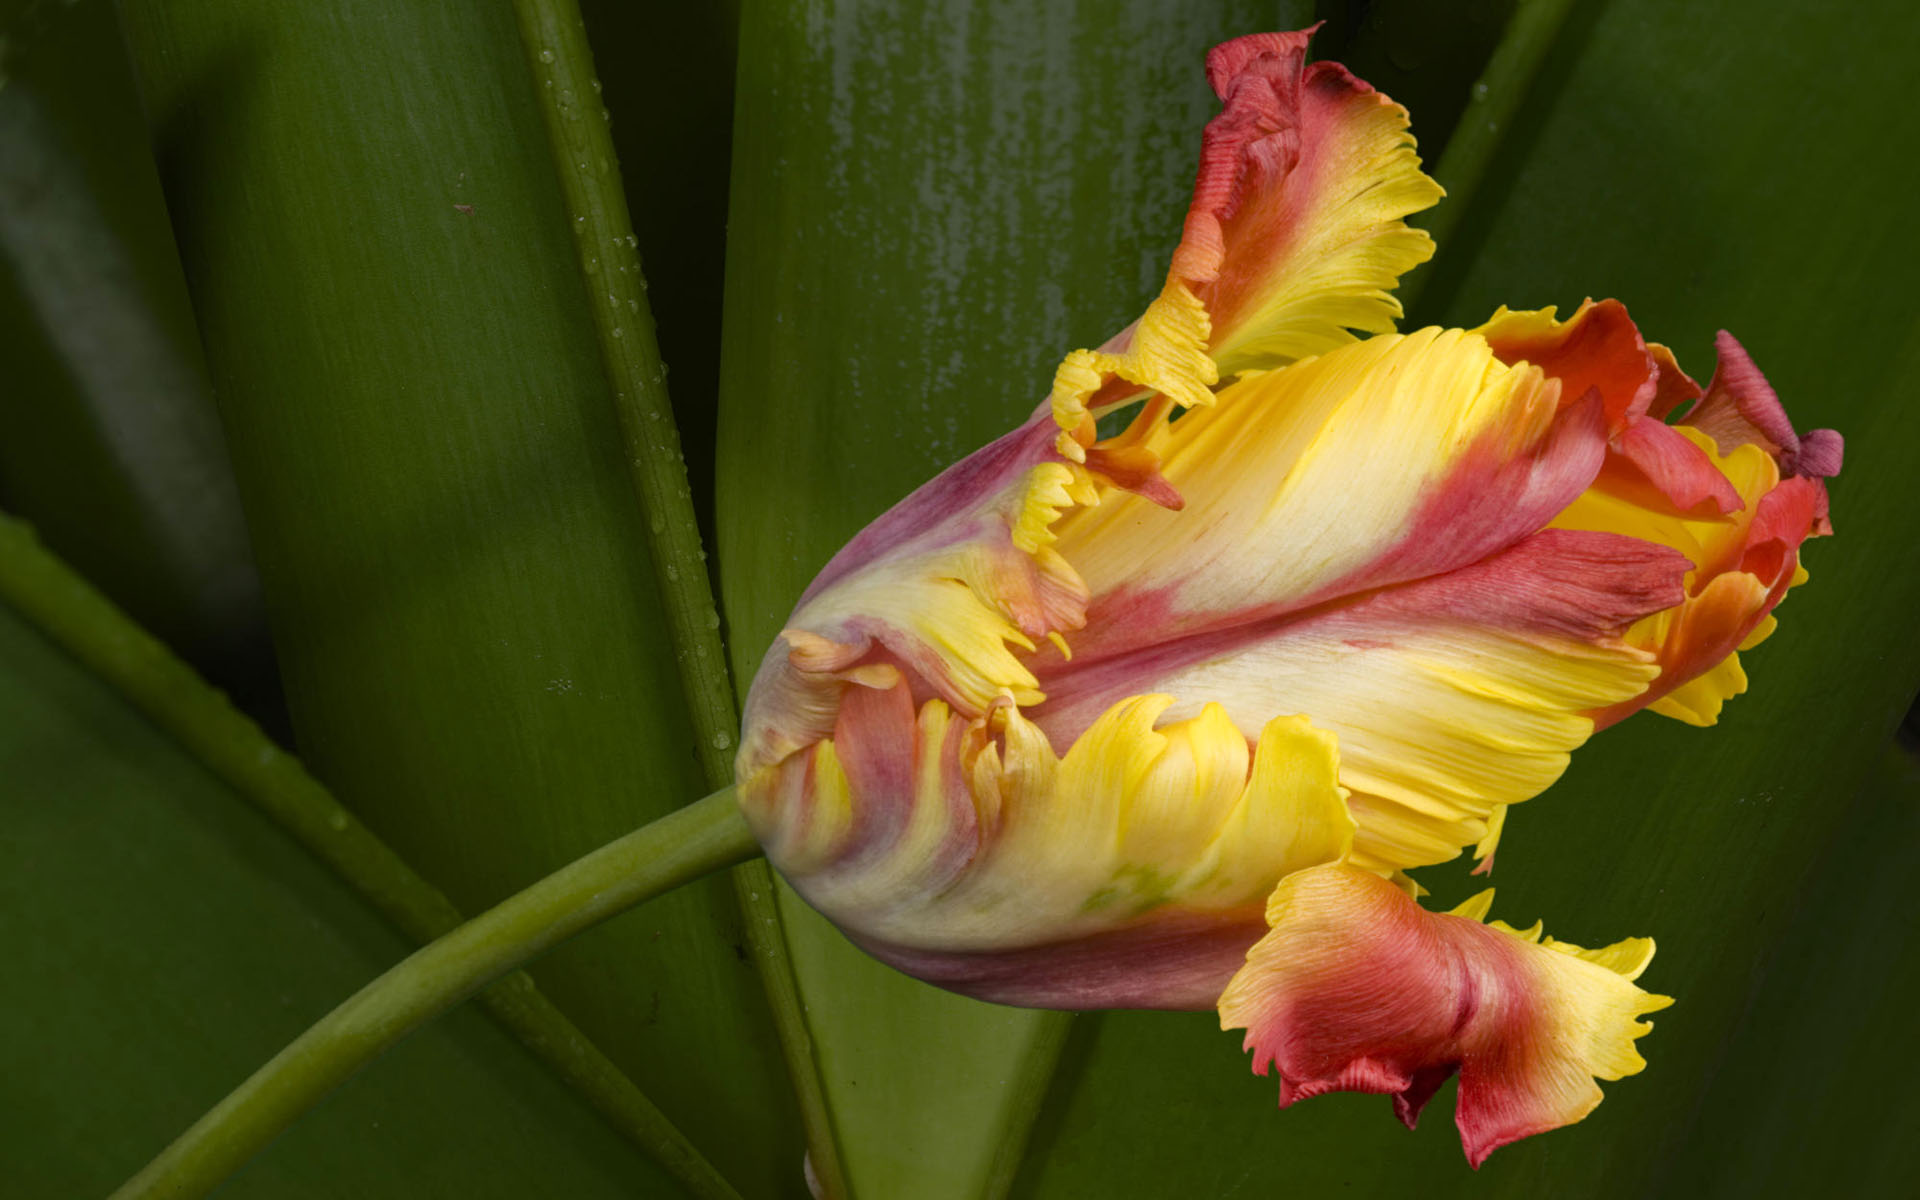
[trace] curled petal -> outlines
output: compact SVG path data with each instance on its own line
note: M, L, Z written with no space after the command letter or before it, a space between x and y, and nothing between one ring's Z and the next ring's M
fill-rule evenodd
M743 806L773 861L800 893L876 956L950 988L1005 1002L1070 1007L1207 1007L1259 932L1260 904L1278 876L1347 854L1354 834L1332 736L1297 715L1272 718L1252 746L1219 706L1207 705L1191 718L1160 723L1174 701L1168 696L1131 696L1102 715L1058 758L1046 736L1009 703L969 721L935 698L916 708L904 681L881 688L850 684L831 737L741 783Z
M1622 487L1642 486L1661 494L1682 512L1705 506L1723 514L1740 508L1739 496L1702 450L1665 424L1664 418L1675 404L1698 395L1698 389L1678 368L1665 348L1647 344L1618 300L1588 301L1567 322L1556 321L1552 307L1527 313L1501 309L1481 330L1503 363L1533 363L1561 384L1563 401L1592 394L1601 402L1613 451L1607 464L1622 476Z
M1099 352L1077 351L1060 369L1051 400L1066 456L1075 455L1065 439L1091 440L1090 416L1146 392L1158 392L1185 406L1208 404L1210 385L1244 371L1281 365L1350 342L1352 331L1387 332L1402 310L1391 292L1400 275L1432 256L1431 238L1401 219L1436 203L1443 191L1420 170L1405 111L1333 62L1305 63L1309 31L1243 37L1216 47L1208 57L1208 76L1224 107L1205 130L1194 196L1165 286L1145 317Z
M1710 436L1724 454L1743 444L1758 445L1774 458L1784 476L1832 477L1840 472L1844 448L1841 435L1830 429L1815 430L1803 436L1796 433L1776 393L1739 341L1723 330L1715 337L1720 365L1702 400L1682 420Z
M1618 1080L1645 1067L1633 1041L1652 1027L1638 1018L1671 1003L1632 984L1652 956L1652 942L1634 938L1594 952L1495 923L1482 924L1490 892L1450 914L1428 913L1393 884L1345 864L1308 869L1280 881L1266 908L1270 932L1255 946L1219 1001L1222 1028L1242 1028L1258 1074L1279 1073L1281 1106L1334 1090L1392 1095L1396 1112L1410 1128L1439 1085L1456 1072L1461 1076L1455 1117L1468 1159L1477 1167L1499 1145L1583 1119L1603 1098L1594 1080Z
M1722 335L1723 362L1712 387L1677 427L1642 420L1668 441L1685 444L1735 496L1737 503L1725 513L1687 502L1690 492L1645 487L1644 478L1613 453L1591 488L1552 521L1556 527L1620 533L1677 549L1691 561L1683 603L1644 619L1625 635L1626 642L1653 652L1661 665L1660 676L1642 695L1594 711L1596 726L1605 727L1644 707L1695 725L1714 724L1725 701L1745 690L1748 681L1736 651L1754 645L1773 628L1772 613L1791 587L1807 578L1798 558L1804 541L1828 528L1825 480L1810 473L1790 475L1790 467L1838 467L1838 437L1795 436L1770 387L1731 338Z
M1401 218L1436 204L1444 192L1420 170L1405 110L1333 62L1304 63L1309 32L1251 35L1216 47L1208 57L1208 76L1226 109L1206 129L1195 196L1174 261L1174 275L1189 282L1212 316L1211 347L1223 376L1298 360L1353 340L1351 331L1387 332L1402 310L1391 294L1399 275L1431 257L1431 237L1404 225Z
M1635 417L1647 414L1658 388L1656 366L1652 354L1619 300L1587 301L1565 322L1557 320L1553 308L1530 311L1499 310L1479 331L1503 363L1532 363L1561 382L1563 398L1570 401L1592 392L1600 398L1610 434L1622 432Z

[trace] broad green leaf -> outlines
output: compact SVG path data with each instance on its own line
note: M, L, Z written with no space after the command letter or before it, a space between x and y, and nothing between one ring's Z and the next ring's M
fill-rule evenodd
M1708 731L1643 714L1580 751L1566 779L1514 815L1498 856L1496 910L1579 943L1649 933L1661 946L1645 982L1679 998L1644 1042L1648 1071L1606 1087L1607 1101L1582 1124L1500 1150L1476 1176L1461 1162L1443 1093L1416 1134L1403 1133L1378 1097L1327 1097L1275 1114L1273 1081L1249 1078L1235 1040L1207 1017L1109 1016L1080 1040L1017 1194L1051 1198L1122 1194L1266 1195L1272 1192L1502 1196L1797 1195L1790 1181L1815 1179L1828 1194L1877 1194L1870 1181L1897 1175L1896 1096L1869 1047L1911 1042L1898 1012L1844 998L1878 996L1906 966L1867 949L1899 938L1880 879L1910 877L1920 860L1912 834L1859 841L1847 800L1874 769L1920 678L1920 643L1910 635L1920 584L1911 566L1910 470L1920 449L1920 417L1908 382L1920 368L1920 328L1885 288L1920 269L1914 242L1887 207L1920 183L1912 148L1888 133L1886 114L1903 105L1903 67L1920 48L1920 28L1904 5L1857 7L1840 20L1807 5L1730 3L1678 6L1625 0L1585 8L1568 23L1436 266L1415 319L1477 324L1499 303L1532 306L1614 294L1698 373L1710 371L1712 331L1733 328L1769 374L1801 426L1832 425L1848 436L1848 468L1833 490L1837 536L1809 547L1812 582L1781 607L1781 633L1745 658L1753 687ZM1821 886L1864 906L1843 915L1818 890L1797 901L1808 864L1833 844L1840 874ZM1857 1022L1831 1056L1790 1040L1829 1037L1817 1019ZM1465 891L1464 865L1421 873L1442 898ZM1820 1097L1817 1129L1858 1141L1856 1157L1816 1144L1808 1096ZM1795 996L1803 1023L1742 1015L1779 1012Z
M278 706L258 584L142 119L111 4L90 0L0 18L0 331L6 382L0 397L0 505L35 522L46 539L152 629L257 709Z
M0 1138L9 1198L47 1200L106 1194L302 1028L411 949L324 868L101 684L0 604L0 777L5 779L0 908L7 916L8 970L0 976L0 1066L9 1100ZM672 1181L610 1130L517 1044L475 1012L466 1010L414 1039L353 1081L255 1161L221 1195L275 1200L456 1197L678 1195Z
M1314 7L1322 26L1314 41L1314 57L1336 60L1407 108L1423 159L1436 163L1445 151L1464 108L1480 94L1474 87L1486 68L1495 47L1501 44L1517 11L1564 5L1560 0L1483 0L1473 3L1435 3L1431 0L1323 0ZM1426 223L1424 213L1414 223Z
M1675 1157L1651 1190L1663 1193L1721 1196L1898 1195L1912 1187L1915 1149L1905 1132L1920 1126L1920 1097L1890 1061L1907 1060L1915 1046L1910 998L1920 986L1920 948L1910 884L1920 856L1920 761L1910 747L1885 749L1867 785L1844 814L1807 887L1792 900L1784 929L1767 953L1748 1005L1730 1030L1687 1136L1689 1152ZM1754 1105L1754 1098L1784 1094L1781 1102Z
M645 554L646 527L636 508L551 155L511 10L454 3L266 6L227 0L184 7L141 0L124 9L167 197L258 556L300 747L317 774L425 875L470 912L639 823L704 793ZM794 1194L801 1151L780 1062L728 888L711 880L577 941L534 970L544 989L748 1195Z
M1217 105L1200 71L1206 47L1234 34L1307 23L1306 5L1228 4L1205 12L1172 3L1110 4L1079 12L1058 6L950 3L914 6L816 1L796 5L748 4L742 18L717 477L720 574L736 678L744 685L805 584L840 543L943 466L1020 421L1046 391L1058 358L1075 346L1097 344L1137 315L1162 280L1189 193L1201 126ZM973 1197L1003 1189L1065 1018L979 1004L921 986L870 961L784 891L783 912L852 1191L860 1197Z

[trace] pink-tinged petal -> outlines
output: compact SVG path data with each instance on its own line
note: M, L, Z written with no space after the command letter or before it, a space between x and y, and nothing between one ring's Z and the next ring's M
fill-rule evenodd
M1561 384L1563 402L1591 394L1599 398L1604 411L1612 450L1605 468L1619 478L1618 488L1644 487L1663 494L1682 511L1708 505L1721 514L1740 507L1739 495L1698 448L1665 425L1662 418L1675 405L1699 395L1697 386L1680 371L1666 348L1646 343L1620 301L1588 301L1566 322L1555 320L1553 308L1527 312L1500 311L1481 330L1503 363L1532 363Z
M1267 906L1268 933L1255 947L1219 1001L1223 1029L1243 1028L1256 1073L1280 1075L1280 1107L1333 1090L1391 1095L1396 1113L1410 1128L1440 1084L1457 1072L1460 1082L1455 1118L1468 1159L1476 1168L1502 1144L1579 1121L1603 1099L1595 1079L1616 1080L1645 1067L1633 1042L1652 1027L1638 1018L1671 1003L1632 984L1652 955L1652 943L1639 938L1593 952L1463 915L1428 913L1393 884L1347 865L1328 865L1299 872L1280 882ZM1490 895L1462 908L1483 914Z
M1658 343L1648 343L1647 348L1656 365L1656 391L1646 415L1665 422L1682 406L1697 400L1703 393L1703 388L1680 368L1670 348Z
M1062 517L1058 550L1074 564L1091 593L1086 630L1071 639L1076 663L1089 663L1139 645L1252 622L1472 563L1538 530L1592 482L1607 449L1597 400L1561 405L1558 390L1534 368L1502 366L1484 340L1467 332L1431 330L1380 336L1229 387L1212 406L1154 426L1145 441L1160 460L1162 475L1187 501L1175 512L1136 496L1106 491L1097 505Z
M1664 422L1648 416L1633 417L1618 439L1620 454L1603 470L1617 470L1619 489L1630 489L1641 479L1683 512L1699 509L1729 514L1742 506L1738 493L1701 448Z
M1203 1011L1214 1006L1223 985L1243 963L1248 949L1266 932L1257 905L1226 914L1160 914L1139 923L1045 944L983 953L929 950L851 935L853 941L872 956L916 978L959 993L995 1003L1070 1011L1113 1009Z
M1216 47L1208 56L1208 78L1225 106L1204 134L1199 177L1172 273L1190 284L1212 318L1209 343L1223 375L1290 362L1353 340L1349 330L1386 333L1401 310L1390 294L1400 274L1432 255L1431 239L1400 220L1437 202L1443 192L1419 170L1404 110L1334 62L1305 63L1309 32L1250 35Z
M1774 389L1739 342L1729 333L1722 330L1715 339L1720 363L1703 399L1683 417L1683 422L1708 434L1725 454L1742 444L1758 445L1776 459L1784 476L1832 477L1841 471L1844 439L1834 430L1816 430L1804 436L1797 434Z
M1140 320L1098 350L1075 350L1059 367L1050 399L1062 455L1076 462L1095 439L1093 416L1154 392L1183 407L1208 405L1213 384L1245 371L1283 365L1353 341L1354 331L1386 332L1402 311L1391 293L1401 274L1431 257L1431 237L1405 225L1403 217L1434 204L1443 192L1420 171L1404 110L1334 63L1305 63L1309 31L1248 36L1214 48L1207 71L1224 109L1206 127L1193 199L1164 288ZM1125 478L1152 481L1151 459L1138 455ZM1171 490L1163 486L1146 493L1165 503Z
M1737 652L1756 644L1788 590L1806 576L1799 566L1799 550L1825 509L1825 488L1818 478L1800 477L1783 480L1759 495L1731 558L1723 548L1695 573L1685 601L1642 622L1627 634L1627 641L1653 650L1660 664L1660 675L1642 695L1593 713L1597 728L1604 728L1645 707L1690 724L1715 724L1724 701L1744 691L1748 683Z
M916 707L904 681L875 678L871 684L849 683L832 736L739 782L743 809L775 865L802 895L876 957L953 990L1000 1002L1063 1007L1207 1008L1260 932L1260 907L1274 880L1302 867L1343 858L1353 845L1354 821L1346 809L1334 737L1296 715L1268 720L1253 746L1219 706L1204 706L1193 718L1161 721L1173 698L1137 695L1116 703L1058 757L1046 737L1008 702L970 721L936 698Z
M1608 726L1644 707L1698 726L1714 723L1725 701L1745 690L1747 681L1736 651L1755 643L1772 625L1771 612L1800 577L1799 548L1807 538L1829 531L1825 480L1810 474L1783 477L1789 465L1824 458L1829 442L1813 435L1788 443L1795 436L1772 390L1731 338L1724 338L1722 365L1709 392L1678 426L1658 425L1651 416L1636 419L1623 444L1650 437L1660 442L1631 463L1624 453L1613 453L1591 489L1553 521L1556 526L1621 533L1677 548L1692 561L1685 602L1637 623L1624 640L1655 653L1662 673L1642 695L1594 711L1597 727ZM1735 494L1738 503L1722 514L1696 501L1700 493L1671 482L1697 476L1702 462ZM1663 383L1653 408L1683 405L1694 388L1656 347ZM1651 487L1645 463L1671 458L1668 487Z
M1048 701L1033 711L1035 719L1057 743L1072 739L1119 697L1149 690L1181 697L1171 714L1182 716L1202 701L1218 703L1249 736L1276 713L1302 711L1339 737L1341 777L1358 828L1355 861L1381 871L1445 861L1484 837L1495 809L1536 795L1556 779L1594 727L1588 713L1640 697L1658 672L1651 653L1621 640L1634 623L1681 603L1688 560L1668 547L1606 534L1545 531L1496 556L1452 572L1257 624L1147 646L1088 665L1076 661L1040 671Z

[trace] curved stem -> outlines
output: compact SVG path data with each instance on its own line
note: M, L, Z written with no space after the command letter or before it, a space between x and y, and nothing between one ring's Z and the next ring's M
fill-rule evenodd
M1474 87L1433 175L1447 191L1446 201L1421 215L1419 222L1443 248L1447 246L1460 220L1468 213L1474 195L1574 7L1574 0L1520 0L1496 49ZM1432 267L1409 276L1400 286L1399 295L1404 307L1411 312L1435 272Z
M515 0L516 17L546 128L625 448L629 474L647 524L653 572L673 643L681 652L679 672L698 759L710 787L730 781L738 718L714 599L646 291L645 279L578 0ZM791 1081L815 1178L828 1197L848 1195L834 1129L783 930L773 873L763 861L736 870L733 886Z
M573 862L403 960L319 1021L232 1092L117 1192L112 1200L198 1197L211 1190L329 1092L411 1032L497 978L569 938L645 900L760 852L728 788L656 821Z
M286 830L409 939L424 944L458 927L464 918L448 898L420 875L224 696L45 547L25 522L0 513L0 599L99 678L241 797ZM490 1015L585 1098L612 1126L675 1176L698 1200L739 1200L733 1188L639 1088L523 974L517 974L481 997Z

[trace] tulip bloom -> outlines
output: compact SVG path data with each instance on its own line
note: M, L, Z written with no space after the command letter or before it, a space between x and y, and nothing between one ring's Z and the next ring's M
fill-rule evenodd
M772 862L804 897L875 957L949 989L1009 1004L1071 1008L1218 1008L1225 1028L1242 1028L1257 1070L1281 1075L1281 1104L1334 1089L1389 1094L1407 1124L1450 1074L1461 1075L1457 1119L1471 1162L1514 1139L1581 1119L1601 1098L1595 1082L1638 1072L1641 1017L1669 1002L1634 985L1654 947L1640 938L1592 951L1485 919L1490 892L1447 914L1424 910L1407 872L1477 848L1486 865L1509 807L1548 788L1591 733L1644 707L1700 725L1746 685L1737 653L1768 635L1807 536L1828 532L1825 484L1841 463L1838 434L1796 435L1771 388L1731 336L1704 392L1610 300L1573 313L1500 311L1481 329L1394 332L1396 278L1431 255L1430 239L1401 220L1442 195L1420 170L1403 110L1334 63L1305 63L1307 33L1245 37L1214 49L1207 72L1225 107L1206 129L1194 199L1164 288L1141 319L1098 350L1070 353L1032 418L919 489L845 546L808 589L752 685L738 765L739 797Z

